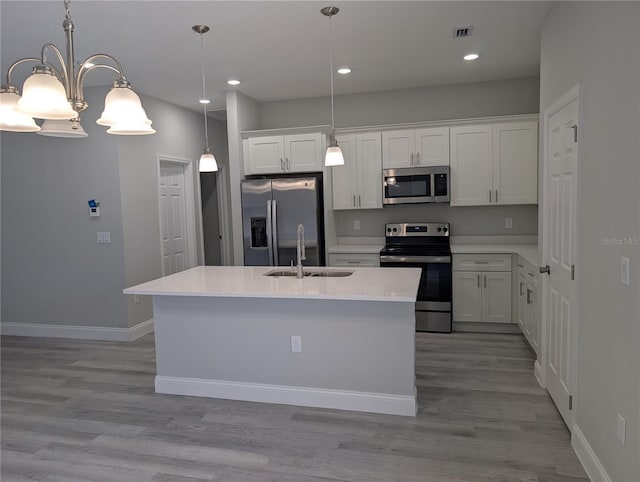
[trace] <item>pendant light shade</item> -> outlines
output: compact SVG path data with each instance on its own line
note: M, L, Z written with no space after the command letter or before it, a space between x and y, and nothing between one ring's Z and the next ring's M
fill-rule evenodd
M341 149L337 143L336 139L332 136L331 142L326 152L325 159L325 166L337 166L344 165L344 157Z
M66 120L45 120L38 134L40 135L52 137L75 138L84 138L89 136L84 130L77 119L68 119Z
M120 133L125 134L125 126L128 126L135 131L143 131L151 134L153 130L150 126L152 122L148 118L138 95L129 87L128 83L124 83L120 81L116 81L106 97L104 110L99 119L96 120L97 124L105 126L119 126ZM141 129L142 125L147 125L149 128Z
M330 6L321 9L321 13L329 18L329 32L330 40L329 44L330 62L331 110L331 140L325 155L325 166L337 166L344 165L344 157L340 148L335 138L334 104L334 89L333 66L332 39L331 18L339 12L339 8Z
M23 89L23 94L17 105L17 110L22 113L36 118L47 119L68 119L76 117L77 113L72 108L67 98L64 86L53 74L50 68L40 66L35 68L32 75L24 82Z
M33 118L25 114L20 113L16 109L20 97L15 88L3 88L0 92L0 130L14 132L38 132L41 128L35 122Z
M211 149L205 148L200 158L199 165L199 172L218 172L218 166L214 156L209 150Z
M156 131L150 126L151 122L129 122L125 121L120 123L114 124L106 131L108 134L121 135L145 135L154 134Z

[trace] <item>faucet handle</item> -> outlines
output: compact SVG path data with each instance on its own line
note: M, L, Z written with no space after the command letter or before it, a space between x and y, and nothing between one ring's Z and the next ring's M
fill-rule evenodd
M295 271L295 268L293 259L291 259L290 262L290 269L293 271Z

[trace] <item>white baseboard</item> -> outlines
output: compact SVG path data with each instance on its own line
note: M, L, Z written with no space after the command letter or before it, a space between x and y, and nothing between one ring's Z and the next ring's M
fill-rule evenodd
M159 393L207 397L236 400L327 408L397 415L416 416L417 411L416 396L406 396L350 391L262 384L164 376L155 376L155 390Z
M505 334L520 334L521 331L517 323L499 323L477 322L461 322L453 321L453 331L458 332L492 333Z
M9 336L48 337L116 341L132 341L153 331L153 319L151 319L128 328L100 327L65 325L23 323L10 323L4 322L0 324L0 331L2 335Z
M582 432L578 426L574 423L572 433L572 445L589 478L593 482L612 482L612 480L609 476Z
M534 363L534 374L539 384L542 388L545 388L544 379L544 374L542 366L537 359Z

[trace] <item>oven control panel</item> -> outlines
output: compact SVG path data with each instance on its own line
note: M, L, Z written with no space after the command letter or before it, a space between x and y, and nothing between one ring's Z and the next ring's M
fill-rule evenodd
M411 237L430 236L449 236L449 223L390 223L385 225L385 237Z

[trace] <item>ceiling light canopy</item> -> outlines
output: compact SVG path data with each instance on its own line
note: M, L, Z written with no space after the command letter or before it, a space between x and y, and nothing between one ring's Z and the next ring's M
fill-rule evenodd
M479 58L479 54L475 53L469 53L463 57L464 59L465 60L470 61L475 60Z
M194 25L191 29L200 35L201 51L201 62L202 84L202 97L199 102L203 105L204 122L205 140L205 145L199 161L199 172L214 172L218 171L218 166L215 158L210 149L208 139L207 105L210 101L204 102L201 101L207 99L206 94L205 68L204 59L204 51L203 36L211 29L206 25Z
M331 129L330 144L325 155L325 166L335 166L344 165L344 157L340 147L337 142L335 135L334 108L334 90L333 67L332 39L331 18L339 12L339 8L330 6L321 9L321 13L329 18L329 25L330 47L329 51L330 55L330 70L331 92Z
M35 132L40 130L32 118L67 121L78 118L78 113L86 109L88 105L83 96L84 79L88 73L97 68L110 70L118 75L105 99L105 109L97 123L109 127L108 133L123 135L142 135L155 133L137 94L133 91L125 76L121 64L113 57L106 54L92 54L76 67L74 56L73 25L70 13L70 0L64 0L66 13L63 28L65 32L66 60L59 48L49 42L42 47L40 58L30 57L17 60L9 68L6 75L7 84L0 86L0 130L19 132ZM36 63L31 76L24 81L22 97L16 87L11 84L11 76L16 67L25 63ZM68 135L65 129L60 129L61 124L55 128L47 128L45 135L65 137L84 137L87 135ZM46 56L52 51L59 65L52 63Z

